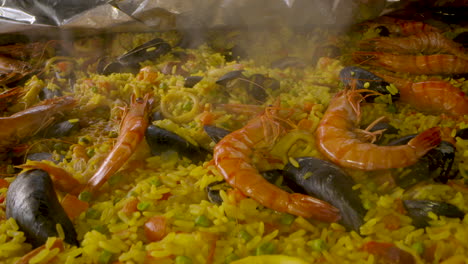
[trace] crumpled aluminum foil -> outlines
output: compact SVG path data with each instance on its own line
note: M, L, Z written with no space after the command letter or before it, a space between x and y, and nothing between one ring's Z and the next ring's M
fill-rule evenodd
M39 34L46 34L51 29L80 29L130 31L202 28L237 27L259 27L279 22L294 26L335 25L343 25L378 16L384 10L387 0L190 0L45 0L0 0L0 33L6 33L26 31L33 29L38 29Z

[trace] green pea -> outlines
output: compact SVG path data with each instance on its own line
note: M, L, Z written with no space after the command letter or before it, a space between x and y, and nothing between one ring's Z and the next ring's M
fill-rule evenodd
M152 179L150 180L150 184L155 185L157 187L161 186L162 184L161 180L158 178L154 179Z
M151 204L149 203L151 202L141 202L137 204L137 209L140 211L144 211L149 208Z
M108 182L110 186L114 186L122 180L123 176L121 173L116 173L110 177L108 181Z
M186 256L177 256L175 259L175 264L191 264L193 263L191 259L192 258L190 258Z
M99 256L98 263L101 264L105 264L109 263L112 257L112 253L106 250L104 250Z
M234 261L239 259L239 256L235 255L237 254L232 253L227 256L226 257L225 262L223 263L228 264Z
M91 143L91 140L86 136L82 137L80 137L78 141L79 144L82 145L87 145Z
M389 104L387 108L387 110L391 113L396 113L397 111L397 109L395 105L393 104Z
M420 255L424 253L424 244L421 242L415 242L411 247Z
M92 230L95 230L101 233L102 234L109 234L108 228L104 225L100 225L92 227Z
M284 225L291 225L294 221L296 217L294 215L288 214L284 214L280 219L280 223Z
M198 216L195 220L195 225L198 226L204 227L208 227L212 225L212 223L205 215L202 215Z
M314 251L318 251L319 252L324 250L328 247L327 246L326 242L322 239L316 239L307 243Z
M94 148L88 148L86 151L87 156L91 158L92 157L95 155L95 151Z
M252 238L252 237L247 231L243 230L240 231L238 236L242 239L247 242L251 240Z
M272 254L274 253L276 249L274 244L270 242L265 242L261 244L257 247L256 251L256 255L267 255Z
M114 131L110 131L108 135L109 138L117 138L118 136L118 132Z
M78 197L78 199L82 201L89 202L91 200L92 196L90 192L88 191L84 191L80 193Z
M101 211L100 213L98 210L91 208L89 208L86 213L86 217L90 219L99 219L101 215Z

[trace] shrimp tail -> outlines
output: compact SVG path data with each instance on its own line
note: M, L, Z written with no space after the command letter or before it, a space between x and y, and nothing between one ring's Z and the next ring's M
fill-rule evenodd
M415 149L417 155L421 157L427 153L428 151L437 146L441 143L441 132L439 127L434 127L424 131L418 135L408 142L408 146L409 145Z
M320 221L329 222L335 222L341 219L339 212L339 210L326 202L310 196L298 193L294 193L290 195L290 202L288 205L288 212L292 214L303 216L307 218L313 218Z

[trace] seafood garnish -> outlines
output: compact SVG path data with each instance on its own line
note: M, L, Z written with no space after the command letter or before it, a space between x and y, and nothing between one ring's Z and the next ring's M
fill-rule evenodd
M145 94L144 98L135 98L135 95L132 95L131 102L128 112L126 112L121 124L119 136L113 148L92 178L87 183L86 189L92 192L97 191L107 180L111 176L120 169L127 160L128 160L144 137L146 129L148 126L148 117L153 101L149 94Z
M455 117L463 116L468 114L468 96L458 88L452 85L450 82L441 80L430 80L418 82L413 82L388 75L377 74L387 81L394 84L400 92L400 97L401 101L409 104L421 111L439 114L443 113L451 115Z
M204 128L204 130L212 140L216 143L217 143L223 138L230 133L231 133L231 131L218 127L211 125L206 125L202 128Z
M303 157L295 159L299 163L299 168L290 163L285 166L284 173L285 178L293 182L304 189L306 193L325 201L328 202L340 210L340 214L342 217L340 221L346 228L353 230L359 233L359 228L364 222L364 217L366 212L359 197L359 192L352 188L356 184L353 179L337 166L327 161L311 157Z
M440 129L436 127L431 128L423 132L408 142L408 144L399 146L379 146L365 141L362 134L369 134L369 132L358 129L360 120L360 104L363 99L360 90L346 90L336 94L330 103L316 131L316 140L319 151L333 162L341 166L369 171L374 170L405 167L414 164L430 150L438 145L441 141Z
M75 104L75 99L70 96L66 96L62 97L58 97L44 101L23 111L18 112L8 117L0 117L0 127L2 128L0 131L0 148L18 142L22 139L35 134L41 130L52 124L56 116L58 116L71 109Z
M453 218L458 218L463 219L465 213L455 206L451 204L447 203L428 200L403 200L403 204L408 212L408 214L413 220L413 224L415 227L422 228L429 226L429 222L431 219L428 215L429 211L439 216L443 216Z
M235 188L239 189L243 194L250 197L265 206L274 210L288 213L308 218L312 218L323 221L332 222L339 220L340 216L338 210L326 202L310 196L297 193L290 194L265 180L254 165L251 156L260 143L271 144L280 135L286 131L284 125L274 109L266 109L264 113L248 122L244 127L233 132L223 138L214 148L214 161L218 170L229 184Z
M25 234L29 243L34 247L38 247L44 244L48 237L58 236L57 225L60 224L65 236L65 241L70 244L78 246L77 235L73 225L60 204L57 198L51 178L44 170L31 170L26 172L21 173L9 187L6 204L6 215L15 219L19 227Z
M425 74L429 75L442 74L448 75L453 74L460 74L468 72L468 60L459 57L454 55L443 54L425 55L401 55L379 52L373 52L359 51L352 54L354 62L374 66L381 67L394 72L406 72L412 74Z
M208 154L208 152L200 147L194 145L178 135L170 131L158 127L150 124L146 130L146 140L151 150L152 155L160 155L164 152L169 151L175 151L181 155L189 158L196 162L205 160Z
M136 47L124 54L119 57L114 61L104 67L102 73L106 75L115 72L138 72L139 68L139 64L145 60L156 59L163 55L168 53L171 49L170 45L162 39L156 38Z
M390 94L392 98L392 100L396 100L400 97L399 93L391 94L390 91L386 87L390 85L384 79L368 71L356 66L349 66L344 68L340 72L340 80L346 87L356 89L368 89L376 92L380 94ZM374 96L367 96L365 100L372 103Z
M368 39L361 41L360 48L363 50L395 53L402 54L423 54L446 53L454 55L464 59L468 59L468 54L465 50L462 45L445 37L441 33L435 32L430 32L426 33L422 32L417 34L405 37L383 37Z
M408 173L403 173L404 177L397 177L395 180L398 185L403 188L407 188L423 180L432 179L439 182L446 183L450 179L454 178L457 173L452 171L452 167L455 157L455 146L446 141L442 141L439 145L429 151L415 164L408 167ZM406 144L411 140L417 136L415 135L409 135L388 143L389 146L394 146Z

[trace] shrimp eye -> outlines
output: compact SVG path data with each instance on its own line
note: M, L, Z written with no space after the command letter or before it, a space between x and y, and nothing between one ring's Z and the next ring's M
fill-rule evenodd
M139 97L136 99L137 104L138 103L143 103L144 102L143 98Z

